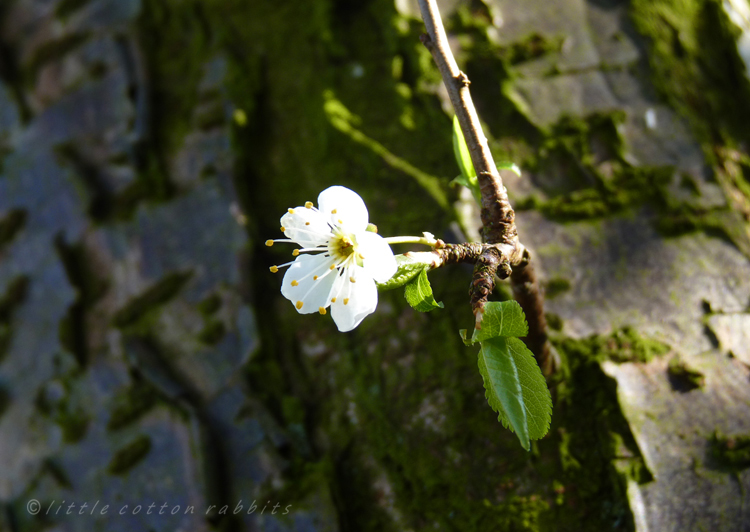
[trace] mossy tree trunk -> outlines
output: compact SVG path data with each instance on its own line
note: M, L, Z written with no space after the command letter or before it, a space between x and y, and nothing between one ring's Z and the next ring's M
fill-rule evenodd
M737 46L744 38L731 6L714 0L441 1L440 6L460 64L466 72L496 159L517 162L524 177L504 174L522 236L546 282L551 336L564 365L550 383L555 401L551 432L528 452L497 422L484 397L475 352L462 344L457 331L473 324L467 293L471 272L460 267L432 272L432 287L446 309L417 315L397 292L381 293L378 310L351 333L339 334L329 317L297 315L267 267L290 260L284 251L262 245L278 234L279 215L337 183L360 192L381 235L433 233L448 242L476 234L478 214L449 182L455 175L448 105L429 52L422 47L416 1L134 0L2 0L0 16L0 530L214 530L744 530L748 529L750 426L750 184L747 148L748 82ZM42 505L41 516L29 512L32 498ZM503 284L494 297L511 297Z

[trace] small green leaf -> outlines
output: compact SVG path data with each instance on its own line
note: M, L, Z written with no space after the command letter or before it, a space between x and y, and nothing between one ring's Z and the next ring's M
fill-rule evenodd
M466 346L472 346L474 343L471 339L467 338L467 330L465 329L459 329L459 334L463 342Z
M494 337L482 341L478 359L478 364L485 388L485 395L489 404L498 415L498 419L504 426L515 432L523 448L530 450L530 440L542 438L548 432L551 419L552 406L550 394L543 376L532 354L521 341L516 338Z
M449 182L449 185L453 185L456 184L464 186L468 188L472 188L472 184L468 181L468 179L462 175L460 175L455 178Z
M454 154L462 175L469 184L465 185L470 188L477 185L476 171L474 169L469 150L457 118L454 114L453 121L453 140Z
M475 329L472 338L472 342L480 342L486 339L494 337L525 337L528 333L528 326L522 309L518 303L514 300L499 302L489 302L485 305L485 309L480 330Z
M408 303L416 310L422 312L428 312L437 308L443 308L443 304L435 301L430 284L427 277L426 271L423 268L416 277L405 286L405 297Z
M377 288L381 291L385 291L406 285L409 282L422 271L430 266L430 263L416 261L412 256L402 255L396 255L397 270L393 277L384 283L377 283Z
M518 177L521 177L521 171L519 167L515 163L511 162L502 162L497 164L497 168L500 170L510 170L514 172Z

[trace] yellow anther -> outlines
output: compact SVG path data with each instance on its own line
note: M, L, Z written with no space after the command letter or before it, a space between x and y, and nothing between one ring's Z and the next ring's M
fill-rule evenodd
M309 209L311 209L313 207L313 203L309 201L308 200L305 204L305 207Z
M286 230L287 229L283 226L280 227L281 232L285 232Z
M331 302L334 303L335 303L337 298L336 297L332 297L334 298L331 298Z
M335 264L333 264L330 266L330 270L334 270L335 268Z
M355 283L356 281L356 280L352 275L350 278L350 282Z
M305 225L308 226L310 225L310 222L306 222Z
M296 257L296 255L297 257L300 253L299 249L295 249L294 251L293 249L292 255Z
M269 270L273 273L277 273L278 271L278 267L274 265L269 268Z
M364 256L360 253L358 253L359 258L364 260Z
M349 298L345 298L343 301L344 305L347 305L349 301Z
M317 275L313 277L314 281L318 279L318 276Z
M303 306L303 302L301 301L297 301L295 306L298 310L302 308Z
M292 280L291 282L291 286L296 287L294 286L298 286L298 284L299 284L297 280Z
M337 209L333 209L331 212L333 213L331 214L335 214L337 213Z
M321 315L325 315L327 311L326 310L324 307L319 307L319 312Z
M274 241L270 239L268 240L266 240L265 245L269 247L273 246Z
M343 221L340 219L338 219L338 223L341 224L343 224Z
M294 209L290 208L288 210L289 215L290 214L294 214Z

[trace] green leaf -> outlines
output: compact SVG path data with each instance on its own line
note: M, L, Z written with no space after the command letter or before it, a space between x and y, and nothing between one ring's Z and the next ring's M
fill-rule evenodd
M422 312L428 312L437 308L443 308L443 304L435 301L430 284L427 277L426 271L423 268L414 279L405 286L405 297L408 303L416 310Z
M485 306L485 310L482 320L481 329L475 329L471 339L474 342L479 342L494 337L525 337L528 333L528 326L521 306L514 300L499 302L488 302Z
M377 288L381 291L385 291L406 285L409 282L422 271L430 266L430 263L416 261L413 257L405 255L396 255L397 270L393 277L384 283L377 283Z
M454 114L453 121L453 140L454 154L463 178L468 182L467 187L477 186L476 172L474 169L469 150L457 118Z
M485 388L485 395L489 404L498 415L498 419L504 426L515 432L523 448L528 451L530 447L530 440L540 439L548 432L551 419L552 408L551 397L543 376L532 354L518 338L494 337L482 341L478 359L478 364Z
M519 167L515 163L511 162L504 161L497 164L497 168L500 170L510 170L514 172L518 177L521 177L521 171Z

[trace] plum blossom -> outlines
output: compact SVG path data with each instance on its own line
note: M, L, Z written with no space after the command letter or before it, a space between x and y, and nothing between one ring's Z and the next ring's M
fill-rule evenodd
M329 306L336 326L342 332L350 331L359 325L364 318L376 309L378 298L376 283L384 283L396 273L397 264L389 244L380 236L368 230L368 211L361 197L350 189L340 186L331 186L319 194L317 209L311 201L302 206L291 208L281 218L281 230L288 239L269 240L265 243L270 246L275 242L292 242L302 247L293 251L296 260L279 266L269 268L275 274L280 268L288 266L282 282L281 294L291 301L299 313L304 314L318 312L325 315Z

